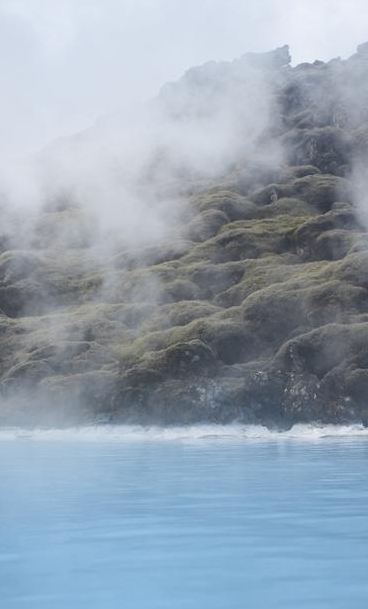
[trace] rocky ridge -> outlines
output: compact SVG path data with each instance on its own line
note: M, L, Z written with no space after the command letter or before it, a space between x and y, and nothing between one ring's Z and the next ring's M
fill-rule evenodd
M368 424L368 238L364 212L365 187L355 176L355 169L364 166L368 148L368 47L362 44L354 57L291 67L288 47L263 55L248 54L236 62L212 63L191 70L178 82L163 88L160 98L168 112L180 115L187 109L178 103L183 88L200 92L205 103L225 77L241 78L243 64L266 73L272 89L272 120L263 136L263 147L275 142L283 151L282 163L267 163L260 159L239 158L215 178L181 177L180 224L161 243L132 248L117 242L106 257L91 247L91 228L79 210L66 199L44 207L32 226L26 249L16 249L5 224L0 239L1 424L54 425L107 420L151 424L240 421L284 427L300 422L340 423L358 421Z

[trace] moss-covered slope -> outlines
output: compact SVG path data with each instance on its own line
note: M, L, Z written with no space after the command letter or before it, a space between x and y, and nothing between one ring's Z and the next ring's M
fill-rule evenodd
M356 158L364 159L368 129L368 59L363 48L349 61L316 62L291 68L285 49L260 59L261 69L273 71L274 130L267 137L281 146L285 156L277 167L242 158L216 178L181 183L180 222L159 244L131 247L117 241L108 251L95 249L84 215L68 205L43 210L25 250L13 249L4 229L0 259L0 364L1 386L0 421L4 424L56 424L104 419L148 423L188 423L200 421L242 421L284 426L305 421L339 422L357 420L368 424L368 236L352 175ZM55 246L55 236L67 227L68 238L64 247Z

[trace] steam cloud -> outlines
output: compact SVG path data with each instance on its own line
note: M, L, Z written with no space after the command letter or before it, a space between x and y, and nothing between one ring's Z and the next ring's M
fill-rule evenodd
M99 119L95 126L76 136L59 140L28 160L6 165L0 173L1 202L5 210L10 209L37 224L37 213L49 206L67 204L82 210L91 230L90 239L96 244L99 239L106 240L106 233L114 232L127 246L160 241L180 220L180 197L183 184L213 178L223 173L236 161L260 158L263 164L277 165L281 160L281 150L268 141L262 143L261 136L271 127L273 99L271 95L272 73L259 69L246 56L240 60L221 64L209 63L201 67L189 70L181 81L164 87L159 97L136 110ZM18 232L9 238L15 248L25 249L32 241L31 224L27 222L20 241ZM68 231L63 231L59 240L60 248L68 244Z

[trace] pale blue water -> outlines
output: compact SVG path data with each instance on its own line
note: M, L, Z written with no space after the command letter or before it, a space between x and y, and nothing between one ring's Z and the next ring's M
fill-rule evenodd
M14 438L14 434L0 435L0 609L71 609L75 608L172 609L260 609L265 608L368 609L368 439L363 433L361 437L318 438L306 432L295 438L269 434L257 439L234 433L227 437L210 437L206 434L132 434L64 434Z

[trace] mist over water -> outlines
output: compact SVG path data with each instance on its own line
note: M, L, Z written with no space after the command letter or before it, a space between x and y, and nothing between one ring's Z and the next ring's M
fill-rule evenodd
M43 442L65 442L100 443L111 442L115 443L154 442L162 442L181 441L185 443L217 440L221 443L254 441L269 442L295 440L295 441L310 442L326 440L357 438L368 439L368 428L358 424L354 425L318 425L314 424L302 425L295 425L288 431L272 429L259 425L244 425L233 423L225 425L207 424L182 426L156 426L148 427L125 425L93 425L62 429L28 429L4 427L0 431L0 441L27 440Z

